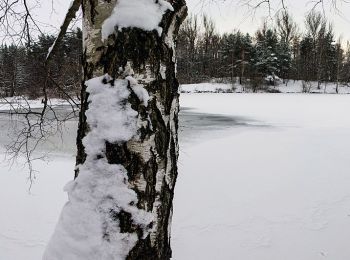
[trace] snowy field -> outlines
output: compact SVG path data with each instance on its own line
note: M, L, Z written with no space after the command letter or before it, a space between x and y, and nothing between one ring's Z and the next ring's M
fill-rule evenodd
M173 260L210 260L214 259L233 260L316 260L320 259L343 260L350 259L350 178L350 95L261 94L181 94L179 178L176 189L172 233ZM76 123L72 120L62 138L69 141L61 143L59 136L52 139L51 143L41 148L41 152L55 150L48 162L37 161L34 166L39 172L30 193L25 169L19 164L9 169L5 160L0 169L0 260L39 260L46 244L52 232L62 207L67 199L62 190L64 184L72 178L74 165L74 138ZM5 131L8 126L8 118L2 114L0 118L0 138L1 152L7 138Z

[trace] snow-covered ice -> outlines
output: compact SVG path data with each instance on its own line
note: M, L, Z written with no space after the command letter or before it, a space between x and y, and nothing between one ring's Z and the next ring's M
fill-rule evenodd
M182 109L180 117L180 150L179 173L175 194L172 236L173 258L177 260L207 259L272 260L276 259L291 260L319 260L323 259L346 260L350 257L348 242L350 238L350 175L349 171L350 145L350 95L261 94L220 94L182 94L180 100ZM14 166L11 171L3 165L0 169L0 205L2 210L0 216L0 259L23 260L39 260L55 227L62 207L67 199L61 188L73 177L74 159L73 149L63 149L70 154L56 154L48 164L38 161L34 165L39 171L30 195L24 168ZM7 117L1 117L0 123L6 126ZM69 131L73 137L75 130Z
M344 260L350 258L350 249L347 244L350 239L350 173L349 168L350 148L350 121L349 117L350 97L346 95L260 94L182 94L181 99L181 106L189 108L192 114L198 113L203 121L215 121L218 128L205 130L199 125L197 133L193 128L191 144L182 144L180 156L180 172L177 184L174 209L172 245L175 259L196 259L207 260L212 259L269 260L273 259L296 260L308 260L325 259Z

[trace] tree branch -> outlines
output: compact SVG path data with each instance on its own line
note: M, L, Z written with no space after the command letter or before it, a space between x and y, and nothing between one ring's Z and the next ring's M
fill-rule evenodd
M54 53L57 52L58 46L61 41L66 33L68 27L70 23L76 16L76 12L78 11L81 4L81 0L74 0L68 10L62 25L61 25L59 33L55 40L53 44L49 49L45 62L46 67L50 62Z

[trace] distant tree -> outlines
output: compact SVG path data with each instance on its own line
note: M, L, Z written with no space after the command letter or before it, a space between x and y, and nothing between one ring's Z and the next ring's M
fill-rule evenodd
M342 73L344 69L345 64L344 55L344 51L342 48L341 43L341 39L339 38L337 43L335 44L334 49L335 53L334 57L335 65L335 75L336 89L336 93L340 92L339 91L339 85L342 80Z
M288 43L284 41L280 41L278 44L277 50L278 66L278 76L280 76L287 84L287 79L289 79L291 74L292 66L292 58L291 47Z
M312 47L311 52L312 50L311 63L311 70L312 68L311 74L316 76L316 80L318 81L318 88L320 88L322 73L322 67L321 63L323 52L324 47L324 43L323 39L326 33L326 29L327 23L325 19L322 14L313 10L309 13L307 15L305 19L305 23L308 37L310 37L312 41Z
M199 70L201 66L198 56L198 43L200 35L200 29L198 21L198 17L195 15L190 15L183 23L180 28L176 44L178 76L180 81L188 83L197 82L199 75Z
M291 69L289 73L290 78L296 80L300 80L301 78L301 72L302 74L301 66L300 47L300 35L297 35L293 40L291 44L291 52L292 58L291 65Z
M0 46L0 90L3 95L8 97L15 95L26 95L32 98L36 98L42 95L43 86L46 86L47 93L51 96L66 98L68 94L73 94L76 98L79 91L81 82L81 75L82 73L80 68L82 56L82 30L78 28L68 33L63 39L55 54L49 67L50 72L48 76L44 64L47 54L47 50L53 43L55 39L52 35L41 34L36 41L32 41L30 45L22 45L18 46L14 45L9 46L5 45Z
M215 76L218 68L219 46L220 41L220 37L216 31L215 25L212 19L210 19L207 15L203 15L202 20L202 30L203 30L201 38L199 45L199 49L201 57L202 71L203 75L206 75L207 78L211 78Z
M346 49L344 53L344 60L341 72L340 73L340 77L343 84L347 84L350 88L349 81L350 83L350 43L348 42L347 41Z
M313 80L315 77L314 71L315 73L314 66L314 61L315 57L314 50L314 45L313 40L310 36L307 36L303 37L300 43L300 62L299 71L300 79L307 81Z
M244 79L250 71L250 64L253 51L253 47L252 40L249 34L244 35L239 31L237 32L223 35L220 46L220 52L222 59L221 68L226 71L227 75L230 75L231 81L234 81L234 77L239 76L239 83L242 84Z
M232 83L234 80L235 75L236 77L237 72L237 68L236 64L238 60L237 49L237 35L235 34L224 34L222 38L220 51L222 58L222 60L221 69L227 73L225 74L230 76Z
M251 36L247 33L246 35L242 37L242 46L240 50L240 64L241 70L239 78L240 85L246 83L246 78L249 78L252 70L252 66L251 61L255 54L253 43Z
M278 14L277 15L276 22L276 26L277 32L280 38L280 41L284 43L285 45L290 46L297 35L298 28L291 15L285 9Z
M257 31L256 36L256 59L255 64L256 70L260 73L261 77L270 76L275 77L280 71L278 56L278 41L277 34L275 30L267 27L266 23L264 23L263 27Z
M22 47L11 44L8 46L3 44L0 48L0 91L5 95L11 97L21 92L25 85L25 54L26 56L25 49Z

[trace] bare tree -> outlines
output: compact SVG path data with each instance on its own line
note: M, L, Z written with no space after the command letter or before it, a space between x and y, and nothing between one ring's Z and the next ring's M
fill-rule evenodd
M325 28L327 23L324 17L320 12L312 11L307 14L305 21L305 25L309 34L310 34L314 41L316 42L318 36L322 29L323 28Z
M177 48L177 52L178 70L179 80L183 80L187 82L196 82L197 73L195 73L200 65L198 64L197 55L197 51L198 51L197 47L199 39L199 29L198 18L196 15L192 16L187 17L180 28L179 35L176 46ZM181 79L180 75L184 75Z
M297 34L297 26L290 14L289 15L288 11L283 10L277 15L276 24L278 33L282 41L289 45L290 45L296 36Z

